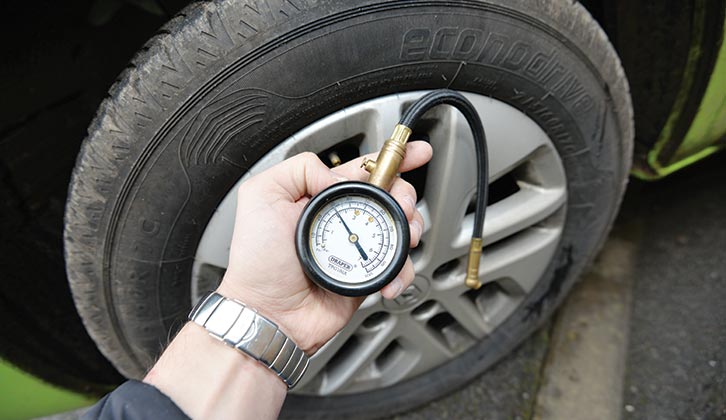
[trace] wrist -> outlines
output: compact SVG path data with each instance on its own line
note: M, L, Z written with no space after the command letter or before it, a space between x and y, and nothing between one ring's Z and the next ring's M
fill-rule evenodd
M280 330L286 334L306 355L311 356L328 340L323 337L319 337L314 333L305 328L306 322L305 308L285 308L281 301L273 297L264 295L242 286L239 280L231 281L227 274L217 290L218 293L227 298L238 300L248 307L256 310L263 316L276 324Z
M258 413L254 418L275 418L287 391L287 387L275 373L246 355L232 349L212 337L201 327L192 323L187 323L143 380L147 383L153 385L168 396L187 414L193 418L219 418L221 413Z

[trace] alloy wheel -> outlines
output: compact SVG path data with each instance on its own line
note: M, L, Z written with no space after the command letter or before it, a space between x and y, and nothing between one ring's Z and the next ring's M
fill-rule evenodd
M484 246L480 271L481 289L472 291L464 286L466 259L473 222L473 201L476 183L476 167L473 141L464 117L451 107L437 107L427 114L413 135L429 139L434 149L434 157L424 170L416 174L419 199L417 206L424 218L425 227L420 246L411 252L416 274L415 282L398 299L386 301L377 293L368 297L347 326L314 355L308 371L295 392L310 395L335 395L362 392L391 385L422 374L456 357L493 331L512 313L539 281L558 247L565 216L567 185L563 166L555 147L542 129L522 112L500 101L480 95L466 93L467 97L479 112L485 127L489 152L490 187L492 191L484 229ZM372 153L378 151L407 106L426 92L413 92L376 98L344 109L315 122L284 141L256 162L240 182L287 158L304 151L313 151L327 155L340 149L340 155ZM236 205L237 184L227 194L208 223L196 252L191 285L193 302L218 284L227 265Z

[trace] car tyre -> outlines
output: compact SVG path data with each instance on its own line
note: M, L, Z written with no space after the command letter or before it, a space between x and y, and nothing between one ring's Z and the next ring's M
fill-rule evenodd
M628 85L618 58L606 35L581 5L567 1L315 1L215 1L193 4L169 22L146 44L115 82L90 126L73 175L66 211L65 238L67 268L75 303L89 333L105 356L127 377L141 378L185 319L192 302L190 282L196 247L217 205L249 168L277 145L305 127L339 110L373 99L410 91L449 88L494 99L525 113L551 140L566 176L566 201L555 215L563 225L556 250L539 281L496 329L462 354L420 376L379 389L339 396L289 395L283 415L297 417L377 416L406 410L450 392L485 371L519 344L552 313L604 240L623 195L631 162L633 127Z

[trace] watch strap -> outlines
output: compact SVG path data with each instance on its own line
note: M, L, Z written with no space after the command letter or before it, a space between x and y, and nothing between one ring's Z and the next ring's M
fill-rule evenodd
M295 386L303 375L309 363L309 359L299 347L271 321L261 315L255 310L236 300L227 298L216 292L210 292L201 298L189 314L189 319L195 323L205 328L211 336L234 348L238 349L275 372L287 385L290 390Z

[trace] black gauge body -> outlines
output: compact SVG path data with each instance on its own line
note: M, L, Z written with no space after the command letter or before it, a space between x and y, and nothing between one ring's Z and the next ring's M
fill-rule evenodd
M397 276L405 264L410 243L409 225L401 207L389 193L382 189L364 182L351 181L335 184L313 197L303 210L296 229L296 249L303 270L308 277L318 285L337 294L348 296L365 296L380 290Z

